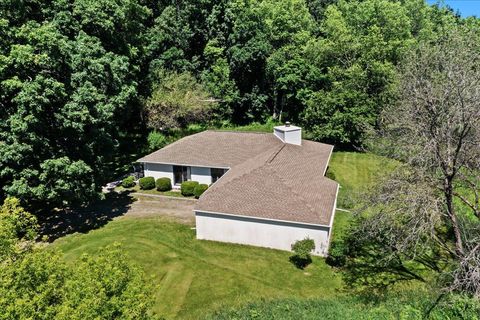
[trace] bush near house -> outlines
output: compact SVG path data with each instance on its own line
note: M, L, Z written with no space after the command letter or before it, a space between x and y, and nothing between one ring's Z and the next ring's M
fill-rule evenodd
M195 187L200 184L196 181L186 181L181 184L181 194L184 196L193 196L194 194Z
M342 267L345 265L346 261L345 251L347 248L347 246L343 239L339 239L341 240L335 240L331 243L329 251L329 253L326 259L326 263L332 266L337 267Z
M194 195L197 199L208 189L208 185L206 184L198 184L194 189Z
M156 183L155 183L157 191L165 192L166 191L170 191L172 188L171 179L166 177L164 177L156 180Z
M155 181L154 177L144 177L139 179L139 183L140 189L145 190L150 190L155 188Z
M135 186L135 181L133 176L128 176L122 180L121 186L124 188L131 188Z
M307 265L311 263L312 260L310 254L315 248L315 244L313 240L308 238L304 238L306 239L296 241L291 247L293 252L296 253L290 257L290 261L299 269L304 269Z

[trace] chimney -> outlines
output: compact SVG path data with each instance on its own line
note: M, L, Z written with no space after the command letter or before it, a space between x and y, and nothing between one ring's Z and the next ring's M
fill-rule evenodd
M282 142L297 145L301 145L301 140L302 142L301 136L302 136L301 132L301 128L296 126L291 125L290 122L286 122L285 125L279 126L274 127L274 135L282 141Z

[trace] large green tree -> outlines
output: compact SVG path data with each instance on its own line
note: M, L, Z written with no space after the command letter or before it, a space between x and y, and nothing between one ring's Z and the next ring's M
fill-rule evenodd
M352 284L382 286L404 279L437 279L436 284L446 290L459 291L480 298L480 172L480 110L478 106L480 78L480 40L477 27L457 27L452 30L447 30L443 36L433 42L424 41L408 56L402 69L401 84L401 98L397 104L386 109L382 128L384 136L396 149L396 156L405 163L396 174L388 178L368 200L349 238L347 269L351 271L347 278Z
M0 46L0 103L3 112L0 116L0 193L19 197L28 206L44 209L80 204L93 198L112 171L111 163L117 155L120 134L129 126L128 121L138 107L138 87L143 48L143 30L151 11L139 1L69 1L58 0L52 2L22 1L21 3L5 1L0 4L1 30L5 35Z
M324 36L311 43L307 54L321 73L319 90L306 97L306 108L303 115L306 126L312 131L316 139L361 147L365 132L375 124L379 112L383 107L394 101L396 66L403 53L413 42L410 21L407 10L401 3L384 0L369 0L365 1L341 1L327 8L321 30Z
M21 207L18 198L7 198L0 209L0 319L101 319L151 319L155 317L150 314L152 298L141 271L127 260L118 246L105 248L95 257L84 255L79 263L74 266L67 264L60 253L50 248L43 248L33 242L36 232L36 218Z

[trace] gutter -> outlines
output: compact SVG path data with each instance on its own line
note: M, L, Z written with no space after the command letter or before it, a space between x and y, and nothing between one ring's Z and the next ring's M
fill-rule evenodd
M189 164L175 163L159 162L151 161L147 161L140 159L135 162L144 163L148 163L161 164L179 166L185 166L196 167L211 168L226 169L228 170L232 167L225 166L207 165Z
M275 219L267 218L252 216L233 214L220 212L210 211L205 210L193 209L193 213L199 212L203 212L211 214L219 215L223 215L236 217L243 218L248 218L252 219L270 221L287 223L311 226L323 227L327 228L331 228L331 225L317 224L302 222L287 220Z
M335 212L337 208L337 202L339 189L340 185L338 184L337 183L337 188L334 205L333 210L331 217L331 219L329 225L329 231L328 242L328 246L327 250L329 250L331 242L331 236L333 232L333 225L335 214Z
M333 145L330 151L328 159L323 173L323 175L324 177L326 173L329 166L330 160L333 153L334 147Z

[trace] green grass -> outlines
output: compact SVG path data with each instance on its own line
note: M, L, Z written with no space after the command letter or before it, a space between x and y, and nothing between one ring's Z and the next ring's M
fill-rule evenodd
M167 318L196 319L219 308L240 306L248 302L262 299L330 297L337 294L342 284L340 275L327 266L322 258L313 257L313 263L304 270L296 269L289 261L289 252L222 243L195 240L195 232L190 226L180 224L164 218L153 218L137 219L124 217L111 222L104 227L86 234L70 235L53 243L65 253L65 258L73 264L85 252L94 253L100 248L115 242L121 242L125 253L135 262L140 265L153 280L157 287L154 311Z
M232 123L227 123L222 125L217 128L211 128L214 130L218 129L219 130L239 131L258 132L272 133L274 127L279 125L282 124L278 122L271 119L269 119L266 123L262 123L254 122L247 125L240 126L231 124Z
M342 211L337 210L335 214L334 221L333 236L332 234L333 239L339 239L343 237L347 230L350 225L350 222L353 216L352 213L348 212Z
M341 208L351 208L355 207L357 197L363 192L367 191L367 189L375 184L378 179L392 172L398 164L396 161L383 157L372 154L349 152L334 152L330 161L328 170L335 175L335 180L341 185L339 193L337 206Z
M121 243L127 256L144 269L156 286L154 312L169 319L197 319L216 310L234 307L240 307L250 302L267 301L278 299L334 299L341 294L342 283L341 275L328 266L322 258L314 257L313 263L304 270L297 269L289 261L290 253L276 250L206 241L195 240L195 231L189 225L185 225L163 218L138 218L122 217L111 222L101 228L88 233L71 235L58 240L53 244L64 252L66 260L74 264L83 252L94 253L100 248L115 242ZM340 196L350 200L353 195L376 181L377 177L393 169L395 162L369 154L341 152L333 154L329 168L334 172L336 179L342 186ZM350 222L351 213L337 210L334 224L333 237L342 237ZM141 192L168 195L154 190ZM172 192L176 195L182 195L178 192ZM138 192L138 187L132 189Z

